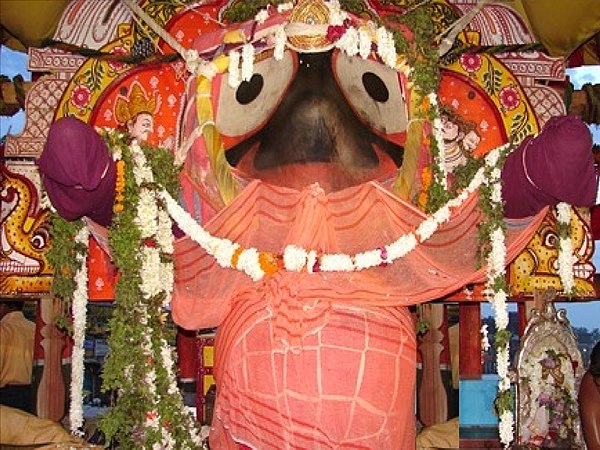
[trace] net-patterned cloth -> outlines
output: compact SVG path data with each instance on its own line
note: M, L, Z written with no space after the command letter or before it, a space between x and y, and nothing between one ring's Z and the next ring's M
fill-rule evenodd
M176 284L172 305L175 322L188 329L219 326L215 348L215 370L218 394L210 443L217 448L236 448L238 442L258 449L347 448L408 449L415 446L413 400L416 349L414 327L406 306L439 298L484 277L485 269L476 269L475 251L477 247L476 224L483 219L477 208L477 195L473 195L433 237L393 264L356 272L279 272L256 283L243 273L218 266L214 259L187 237L176 242ZM426 216L373 182L327 194L314 185L301 190L279 187L255 180L228 206L205 226L213 234L259 250L281 253L288 243L328 253L352 254L384 246L413 230ZM529 239L542 217L513 223L507 235L509 261Z

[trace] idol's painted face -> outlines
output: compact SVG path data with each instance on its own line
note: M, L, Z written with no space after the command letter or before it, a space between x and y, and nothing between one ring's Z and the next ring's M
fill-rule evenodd
M268 57L257 62L251 79L234 88L222 82L217 101L216 126L227 141L226 157L230 165L249 178L298 189L316 182L327 192L339 190L368 181L393 176L403 164L403 146L408 120L404 93L398 72L373 60L364 60L360 57L350 57L342 52L333 50L320 53L297 53L287 50L280 62Z
M148 113L139 113L133 120L128 122L127 127L130 134L139 141L142 142L147 141L149 136L153 131L153 116Z
M460 136L460 130L458 125L446 117L441 118L443 130L443 135L444 141L450 143L458 140Z

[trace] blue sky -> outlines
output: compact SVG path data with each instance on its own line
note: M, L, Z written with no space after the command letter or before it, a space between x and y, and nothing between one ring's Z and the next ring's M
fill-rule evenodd
M564 305L564 303L559 306L567 308L569 319L574 326L590 328L600 328L600 300L595 302ZM27 70L26 63L26 54L12 51L2 46L0 52L0 73L11 78L17 74L22 74L26 80L30 80L30 74ZM584 83L600 84L600 66L595 66L567 70L572 83L578 90ZM19 133L24 125L24 114L21 112L11 117L0 116L0 138L9 131L14 134ZM600 270L600 241L596 241L597 249L594 261L596 268ZM600 126L592 130L596 144L600 144ZM486 304L483 310L484 315L491 315L491 311Z
M15 75L20 74L28 81L31 80L31 74L27 70L27 55L23 53L13 51L1 45L0 50L0 74L9 77L11 80ZM20 132L24 126L24 114L21 110L20 112L10 117L0 116L0 138L7 134L10 128L11 134L16 134Z

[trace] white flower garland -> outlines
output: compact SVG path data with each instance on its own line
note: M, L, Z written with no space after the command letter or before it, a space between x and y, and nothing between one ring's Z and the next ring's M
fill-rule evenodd
M476 174L467 188L462 191L457 197L449 201L435 213L423 221L413 232L407 233L388 245L352 255L340 254L323 254L319 256L317 250L307 250L291 244L285 248L282 257L285 269L289 271L299 271L306 270L310 273L317 271L357 271L390 263L409 254L417 245L426 241L436 232L439 226L450 219L452 209L460 207L470 194L476 190L484 180L482 167ZM256 248L243 249L239 244L213 236L208 232L164 190L159 195L166 204L167 210L173 219L184 232L214 258L221 267L241 270L255 281L260 280L265 274L260 263L260 253ZM232 264L233 256L241 249L237 265Z
M164 292L165 298L162 307L167 306L170 302L174 283L173 270L173 264L161 262L160 254L172 254L173 248L172 221L169 216L159 205L159 197L156 190L140 186L144 182L153 182L153 177L151 171L148 177L148 166L143 152L138 143L134 140L130 146L134 163L134 175L136 182L140 188L140 193L136 218L135 222L142 230L142 238L153 238L158 247L144 247L141 257L140 277L141 281L140 289L144 298L149 299ZM178 392L173 361L169 345L164 338L160 339L160 362L167 374L168 394L177 394ZM152 399L158 398L155 386L156 374L153 363L147 365L147 370L144 380ZM161 428L161 442L155 444L155 448L166 449L172 449L177 448L177 442L165 427ZM158 405L155 403L153 410L147 413L145 426L154 429L158 429L159 425ZM201 448L202 440L199 434L195 431L191 416L186 411L182 411L184 417L188 417L187 427L193 441ZM148 358L154 360L150 334L145 334L144 339L144 351ZM141 313L140 321L147 323L147 313L145 305L140 305Z
M530 404L527 407L532 408L541 407L540 402L541 396L546 396L551 399L558 388L563 388L574 402L577 397L577 392L575 374L572 363L568 355L560 353L554 353L555 357L546 351L542 351L539 357L528 359L520 369L520 377L528 380ZM560 365L560 374L564 377L559 385L557 378L549 372L551 371L557 371L558 367L547 368L547 373L544 374L544 361L552 361L556 364L556 357ZM579 426L575 416L573 421L570 425L573 431ZM566 414L568 413L577 415L575 410L561 411ZM529 416L535 416L535 411L531 408ZM567 436L559 436L564 439Z
M73 320L73 348L71 360L71 374L69 419L71 433L78 436L83 436L83 432L81 428L83 425L83 396L84 352L85 354L84 345L87 315L88 285L87 251L84 255L78 254L76 258L79 263L79 267L74 277L76 286L73 296L72 308ZM79 244L88 245L89 233L88 229L84 226L79 231L74 240Z
M558 265L557 270L560 277L565 295L570 296L574 295L575 284L573 267L577 261L577 257L574 253L573 244L570 234L562 235L559 232L558 252ZM556 212L559 230L563 228L570 230L570 224L573 214L573 210L571 206L566 203L562 202L556 206Z
M495 322L497 331L506 330L509 321L506 301L509 295L502 287L498 287L497 279L505 279L506 255L506 248L504 231L498 223L491 233L491 247L487 260L487 279L484 294L493 307L495 314ZM486 167L491 169L484 183L490 187L490 196L489 200L492 210L501 207L502 198L501 191L501 171L498 166L500 151L494 151L485 155ZM498 393L500 395L510 390L509 368L510 364L509 353L509 341L505 346L497 350ZM513 441L514 414L511 408L500 412L499 421L499 433L501 441L506 447Z

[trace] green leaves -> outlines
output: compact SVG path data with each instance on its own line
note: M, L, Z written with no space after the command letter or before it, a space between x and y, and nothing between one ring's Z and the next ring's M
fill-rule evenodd
M254 18L259 11L263 9L268 5L275 5L284 3L288 0L277 0L273 1L267 0L251 0L247 1L243 1L235 2L228 8L224 11L224 18L228 23L241 22Z
M175 167L173 155L170 151L146 145L139 146L152 173L152 181L142 181L140 186L136 181L136 166L127 135L106 131L105 138L111 148L119 154L124 166L124 190L123 211L114 215L109 232L111 255L119 271L116 293L115 310L109 325L110 333L108 340L110 350L104 367L103 386L104 391L116 391L118 395L117 403L102 421L101 426L109 441L117 441L122 449L151 448L164 445L164 439L171 439L178 448L198 448L195 437L196 431L175 383L173 360L166 336L167 331L161 320L162 308L166 294L164 290L148 299L141 289L142 279L142 259L146 244L154 248L158 244L152 238L143 239L137 223L141 188L152 190L167 189L172 196L177 197L179 181L179 168ZM160 257L162 261L170 261L172 256L161 252Z
M54 276L51 291L52 295L62 300L62 313L57 316L56 320L56 324L61 330L72 333L71 310L73 295L76 287L74 277L80 265L77 259L77 255L83 255L87 254L87 246L82 245L77 243L74 238L77 234L85 225L83 220L68 221L59 216L57 213L53 212L50 219L51 223L51 228L52 244L47 254L47 258L49 262L54 269Z
M495 411L498 416L501 416L503 412L508 411L512 411L514 403L514 398L513 394L511 390L504 390L506 391L499 392L494 402Z

